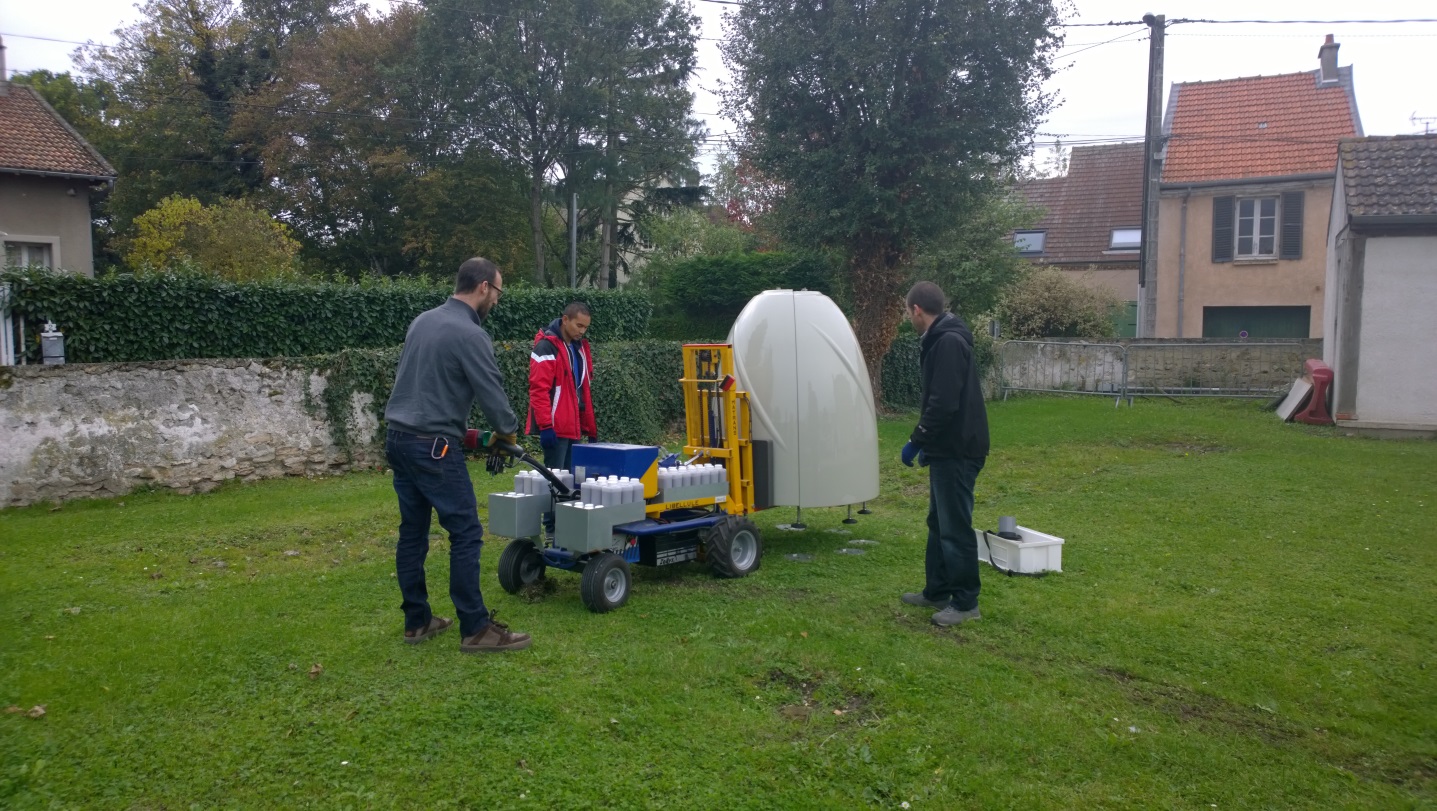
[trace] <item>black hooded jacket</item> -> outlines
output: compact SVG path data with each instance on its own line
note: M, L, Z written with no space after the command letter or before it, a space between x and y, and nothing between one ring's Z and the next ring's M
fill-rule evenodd
M961 318L951 313L944 313L937 318L923 335L920 348L921 380L921 417L910 439L929 458L985 458L990 448L986 410L973 351L974 337Z

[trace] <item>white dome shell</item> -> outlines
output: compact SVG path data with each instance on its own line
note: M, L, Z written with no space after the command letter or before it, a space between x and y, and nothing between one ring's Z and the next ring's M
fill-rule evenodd
M858 341L842 311L824 294L809 291L769 290L751 299L735 321L727 341L733 345L738 386L750 394L753 438L771 442L775 506L823 507L853 504L875 499L879 493L877 425L872 386Z

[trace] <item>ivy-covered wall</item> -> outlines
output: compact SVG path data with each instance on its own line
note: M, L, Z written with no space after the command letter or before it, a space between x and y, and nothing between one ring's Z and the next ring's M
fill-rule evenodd
M683 405L679 381L682 371L680 343L646 340L592 345L595 367L592 387L600 440L646 444L657 443L671 427L682 421ZM355 414L352 405L357 396L370 403L373 416L381 417L391 389L399 355L399 347L379 350L351 350L312 359L315 371L327 381L322 393L312 399L330 425L338 445L348 448L364 445L376 438L367 434L375 425L364 416ZM528 340L496 343L496 358L504 377L506 394L522 426L526 422L528 401L528 372L532 344ZM489 428L477 407L470 417L471 427Z
M595 358L593 391L600 440L652 444L680 426L683 417L681 344L676 341L645 340L592 345ZM387 402L399 354L398 347L380 350L351 350L314 359L315 369L328 381L322 395L315 400L335 432L336 442L348 448L372 440L361 431L371 430L374 423L364 420L365 429L356 429L351 405L357 395L373 403L374 415L382 418L383 404ZM885 359L881 396L886 406L896 409L915 409L919 404L918 335L901 335ZM498 342L495 354L505 380L507 396L522 424L526 421L528 400L527 383L531 342ZM477 408L469 420L473 427L489 427ZM980 362L990 355L980 351Z
M0 274L0 283L9 284L12 311L25 325L24 355L33 363L40 359L39 334L46 321L53 321L65 336L66 359L80 363L129 362L174 359L304 357L356 348L390 347L401 343L411 321L418 314L445 301L450 288L419 280L379 282L366 284L269 281L233 284L195 274L114 275L92 278L34 270L14 270ZM588 302L594 314L589 338L602 342L634 340L646 336L651 306L644 294L622 291L515 288L506 292L485 325L496 340L529 341L575 298Z

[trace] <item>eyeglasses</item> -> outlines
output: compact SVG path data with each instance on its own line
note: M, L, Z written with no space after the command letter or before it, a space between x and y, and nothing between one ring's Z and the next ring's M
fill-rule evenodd
M502 287L496 285L491 282L485 282L485 284L488 284L490 288L494 290L497 294L501 296L504 291Z

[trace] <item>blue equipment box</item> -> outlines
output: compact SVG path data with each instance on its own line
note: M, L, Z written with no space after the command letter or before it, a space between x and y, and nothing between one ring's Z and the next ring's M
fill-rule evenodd
M585 478L615 476L641 479L656 465L660 452L659 447L614 443L573 444L571 455L571 472L577 473L577 468L584 468Z

